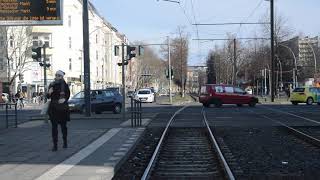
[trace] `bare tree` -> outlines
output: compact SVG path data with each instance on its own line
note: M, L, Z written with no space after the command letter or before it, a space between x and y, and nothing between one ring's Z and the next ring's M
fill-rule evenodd
M6 59L7 78L10 90L10 94L12 91L13 85L19 75L24 73L25 71L29 70L32 61L31 57L32 37L32 27L22 26L20 27L0 27L0 35L3 39L4 43L3 44L4 56Z
M181 27L179 27L177 31L178 35L178 37L174 38L171 42L171 56L172 64L174 71L174 83L179 87L182 98L185 94L186 85L187 81L187 74L188 48L189 44L188 39L188 34L184 33Z

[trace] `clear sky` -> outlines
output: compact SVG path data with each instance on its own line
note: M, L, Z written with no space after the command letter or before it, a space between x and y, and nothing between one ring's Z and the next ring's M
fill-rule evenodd
M215 45L213 42L201 42L191 40L198 37L196 27L191 25L193 23L246 22L256 22L269 13L269 2L265 0L180 0L181 4L167 2L159 0L91 0L101 14L121 32L127 35L130 41L144 41L147 43L162 43L167 35L174 37L178 26L183 26L190 37L190 47L189 64L196 65L203 63L211 47ZM320 23L319 19L320 5L320 0L275 0L276 12L287 19L287 25L291 27L296 34L303 33L310 36L320 35ZM260 31L261 27L258 25L251 25L247 26L229 26L219 27L215 26L209 27L198 27L199 38L225 38L227 32L238 35L236 37L252 37L256 31Z

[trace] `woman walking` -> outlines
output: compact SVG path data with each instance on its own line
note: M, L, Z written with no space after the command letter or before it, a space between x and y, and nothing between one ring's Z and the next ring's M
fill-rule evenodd
M58 144L58 125L60 125L62 133L63 141L63 148L67 148L68 147L67 138L67 121L70 121L70 114L68 105L68 101L70 97L70 90L67 84L64 79L64 77L65 73L60 70L56 72L55 76L55 80L49 86L49 91L47 97L52 100L51 101L48 112L49 116L52 126L52 136L53 146L52 151L57 151L58 149L57 142Z

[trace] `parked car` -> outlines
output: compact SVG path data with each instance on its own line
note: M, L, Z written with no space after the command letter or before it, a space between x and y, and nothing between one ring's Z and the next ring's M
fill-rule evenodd
M120 87L109 87L104 90L110 90L114 92L119 92L117 93L122 94L122 88Z
M136 101L137 100L141 100L139 101L144 102L153 103L155 100L155 96L151 89L142 89L138 90L135 96Z
M235 87L231 85L221 85L207 84L209 85L202 86L201 89L200 93L199 100L203 105L203 106L208 107L213 103L216 107L220 107L224 104L235 104L240 107L244 104L248 104L250 107L254 107L258 102L258 98L254 97L254 96L249 94L242 89L238 87Z
M1 93L3 94L1 95L3 103L8 103L9 101L9 94L5 93ZM0 103L1 103L1 102L0 101Z
M314 103L318 103L319 106L320 104L320 88L316 87L297 87L299 88L295 88L291 94L290 99L293 105L297 105L300 103L306 103L307 105L311 105Z
M122 96L117 92L109 90L92 90L91 93L91 111L97 113L95 114L99 114L105 111L111 111L116 114L117 114L121 113L122 105ZM83 90L72 97L69 101L69 107L71 111L74 111L84 113L85 111L84 93Z

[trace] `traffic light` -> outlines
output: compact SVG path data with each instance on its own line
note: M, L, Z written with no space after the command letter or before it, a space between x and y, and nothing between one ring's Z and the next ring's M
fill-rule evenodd
M175 78L174 77L173 68L171 68L171 79ZM169 70L167 68L166 73L166 78L169 79Z
M131 60L132 58L136 57L136 53L135 50L136 52L136 47L127 46L127 60Z
M128 61L124 61L124 65L128 65ZM118 66L122 66L122 63L118 63Z
M32 59L34 59L36 61L40 61L42 55L41 52L41 47L37 47L39 48L32 48Z
M41 62L38 64L42 67L45 65L43 64L45 63ZM47 68L51 67L51 64L47 63L46 66Z

